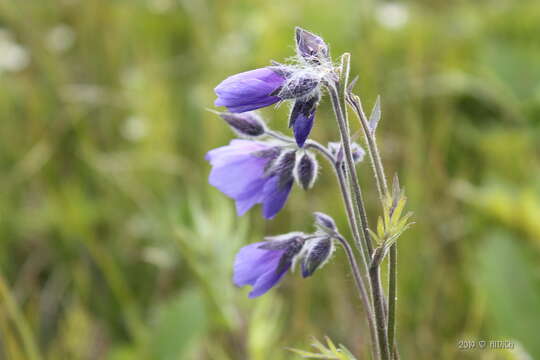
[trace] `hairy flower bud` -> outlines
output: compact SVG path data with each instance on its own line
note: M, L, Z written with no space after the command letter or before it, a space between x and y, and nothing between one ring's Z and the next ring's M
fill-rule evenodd
M294 172L294 176L295 180L299 186L306 190L312 187L316 180L318 168L318 163L314 155L308 152L304 152L297 160L295 165Z
M328 61L329 57L328 45L324 41L322 38L306 30L296 26L296 48L298 56L304 59L308 62L318 64L322 61Z
M264 122L260 116L253 112L246 112L244 113L221 113L219 114L238 135L242 136L253 137L257 137L262 135L265 133L266 129Z
M335 222L332 217L328 215L321 212L315 212L313 214L315 218L315 226L320 230L329 234L335 233L338 230Z
M323 237L318 237L310 241L306 245L305 251L302 263L302 275L304 278L312 275L317 269L322 267L329 259L334 250L333 242L331 238L327 236L321 236Z
M351 148L353 160L356 163L363 161L365 154L365 150L359 145L355 142L351 142ZM328 145L328 150L336 159L339 162L343 161L343 157L344 155L341 149L341 144L338 142L330 142Z

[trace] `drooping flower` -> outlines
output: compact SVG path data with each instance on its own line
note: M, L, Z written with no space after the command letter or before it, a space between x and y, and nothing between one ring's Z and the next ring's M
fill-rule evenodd
M266 238L266 241L250 244L240 249L235 258L233 281L236 286L252 285L253 289L248 296L252 298L262 295L278 284L282 278L294 265L303 248L305 241L304 234L296 232L273 237Z
M262 204L263 216L269 219L274 217L284 205L290 192L293 182L293 170L295 162L295 151L284 151L282 147L262 142L236 139L231 141L229 145L212 150L207 153L206 158L211 164L212 168L209 178L209 183L236 201L237 214L242 215L256 204Z
M296 100L290 115L289 126L293 128L296 141L299 147L303 147L304 144L313 126L315 115L320 96L317 92L315 95L307 98L300 98Z
M215 102L216 106L226 106L230 112L239 113L253 110L274 104L282 99L275 93L282 87L286 79L286 73L277 67L265 67L236 74L229 77L220 83L214 90L218 97Z

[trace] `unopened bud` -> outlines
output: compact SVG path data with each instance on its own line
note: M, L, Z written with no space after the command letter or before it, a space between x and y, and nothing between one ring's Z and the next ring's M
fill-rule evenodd
M303 57L307 62L319 64L322 60L328 60L328 46L322 38L306 30L296 26L296 48L298 56Z
M219 114L228 124L233 130L241 136L253 137L257 137L263 135L266 129L264 122L260 116L253 112L246 112L244 113L221 113Z
M306 190L312 187L316 180L318 169L318 163L314 155L308 152L304 152L298 159L295 165L294 172L294 177L298 185L299 185L305 190Z
M331 234L337 232L337 226L333 218L328 215L321 212L316 212L313 214L315 218L315 226L320 230L327 233Z
M363 161L365 154L365 150L359 145L355 142L351 142L351 149L353 160L356 163ZM332 142L328 144L328 150L336 159L339 162L343 161L343 155L344 157L343 151L339 142Z
M322 267L328 261L331 255L334 250L333 240L329 237L323 236L325 237L319 237L312 240L307 244L304 256L302 263L302 275L304 278L312 275L317 269Z

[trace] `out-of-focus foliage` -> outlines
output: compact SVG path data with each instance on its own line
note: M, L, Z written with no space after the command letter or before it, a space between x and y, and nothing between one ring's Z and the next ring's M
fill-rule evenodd
M232 0L0 0L0 306L0 358L9 360L68 359L157 359L278 360L296 357L287 348L308 349L312 338L328 337L349 349L359 359L368 358L367 332L344 256L338 251L331 263L310 279L287 275L281 287L258 299L247 300L247 289L235 289L230 280L234 254L244 243L260 241L263 235L311 229L311 211L322 211L334 217L342 230L347 228L330 168L323 166L317 186L307 193L296 187L283 212L265 224L257 208L237 219L232 202L206 183L209 166L202 158L207 150L225 144L234 136L212 112L213 87L228 75L292 56L293 26L300 25L325 37L335 57L346 50L352 54L352 72L360 76L356 89L368 110L380 93L382 115L377 132L388 177L398 173L416 222L399 240L398 339L403 359L540 359L538 336L540 313L540 2L534 0L425 1L325 0L272 1ZM324 143L337 138L327 99L318 112L313 136ZM359 166L372 225L381 213L368 163ZM459 350L459 340L511 340L515 350ZM287 107L262 111L271 126L287 132Z

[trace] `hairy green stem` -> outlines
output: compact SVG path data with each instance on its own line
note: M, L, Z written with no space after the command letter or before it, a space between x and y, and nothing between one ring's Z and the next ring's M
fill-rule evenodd
M341 136L341 145L344 153L345 163L347 166L347 174L349 178L357 209L360 218L359 221L361 228L362 243L357 244L367 268L367 259L369 259L373 250L368 230L368 222L358 178L352 155L350 140L349 130L347 121L344 116L343 108L345 104L341 101L335 84L328 84L328 89L330 94L331 100Z
M366 140L368 147L368 151L374 172L380 200L382 205L388 193L388 188L383 166L376 142L374 131L370 130L368 120L363 109L361 101L359 97L351 94L347 99L349 103L353 108L361 124ZM393 244L390 249L389 254L388 288L388 324L387 328L388 336L388 341L392 350L394 358L400 358L395 341L395 333L396 323L395 319L397 296L397 245Z
M356 286L364 306L371 338L371 352L374 360L382 359L381 356L377 332L377 327L375 315L370 305L368 296L360 272L354 253L349 243L340 235L336 236L342 247L343 247L351 267Z
M387 332L384 309L385 308L380 278L380 263L375 263L370 268L370 275L374 297L373 301L375 314L377 323L377 331L381 355L381 360L391 360L388 342Z

